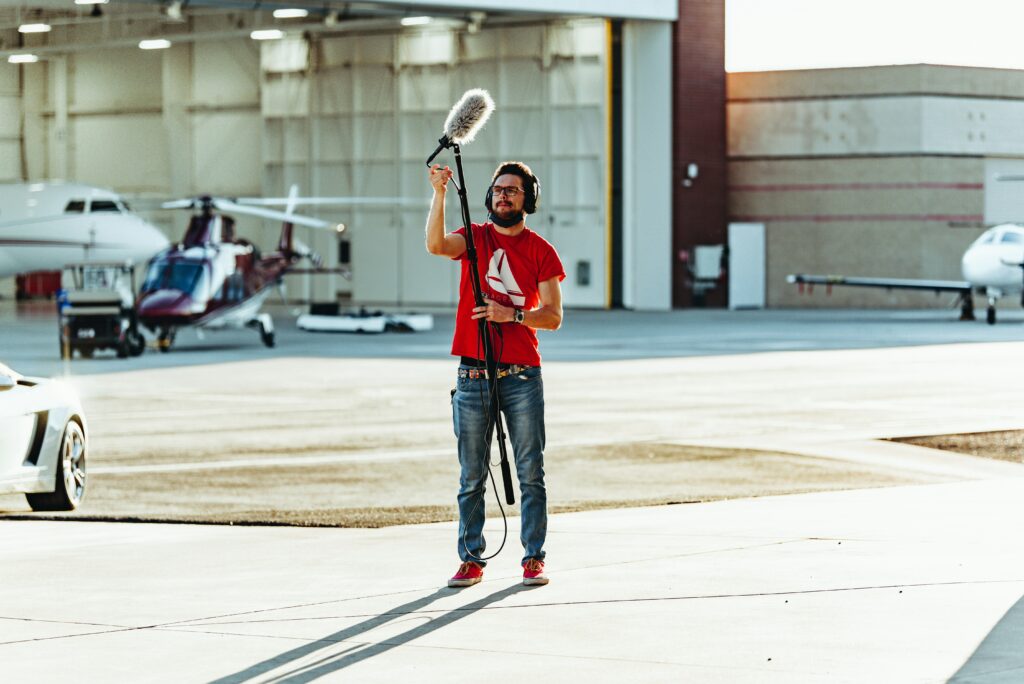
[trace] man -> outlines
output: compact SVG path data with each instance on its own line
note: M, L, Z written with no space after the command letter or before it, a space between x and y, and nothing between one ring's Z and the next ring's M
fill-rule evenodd
M458 546L461 566L447 584L452 587L470 586L481 581L486 562L483 529L485 515L485 491L491 436L488 419L491 381L485 376L483 343L479 333L479 319L488 320L493 352L498 363L498 393L514 454L520 487L523 584L533 585L547 584L544 567L547 514L543 464L545 438L543 390L536 329L558 330L562 319L560 282L566 273L553 246L525 225L525 215L535 212L541 186L527 165L512 161L499 164L485 198L489 222L472 226L481 284L486 300L485 306L476 307L466 252L466 227L447 234L444 215L447 186L453 172L447 167L431 166L429 176L434 192L426 227L426 246L429 253L461 261L462 271L452 353L460 358L457 386L452 398L454 423L461 471L458 499L460 520Z

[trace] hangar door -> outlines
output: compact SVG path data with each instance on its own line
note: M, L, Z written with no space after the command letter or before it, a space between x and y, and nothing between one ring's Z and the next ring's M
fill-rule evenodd
M435 147L450 106L470 87L484 87L492 93L497 109L485 128L463 151L473 221L484 221L483 196L495 165L502 159L520 159L531 166L542 182L541 208L527 223L558 247L568 274L563 286L566 306L605 307L606 301L608 213L608 45L606 21L589 19L529 24L474 33L442 29L315 38L294 56L283 44L263 46L261 81L263 128L264 193L279 194L293 182L322 196L405 197L406 205L361 206L333 211L328 217L346 223L351 244L352 298L357 303L405 305L450 305L457 299L458 268L425 252L423 234L430 193L424 161ZM462 224L456 192L448 192L447 217L449 231ZM451 157L441 156L439 163L454 163Z

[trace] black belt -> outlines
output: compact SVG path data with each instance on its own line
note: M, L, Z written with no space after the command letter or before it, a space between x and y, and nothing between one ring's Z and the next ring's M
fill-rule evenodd
M473 379L487 378L487 375L484 361L469 357L462 356L460 360L463 365L474 367L469 369L463 368L458 368L458 377ZM520 364L497 364L498 375L498 379L511 375L520 373L531 368L531 366Z

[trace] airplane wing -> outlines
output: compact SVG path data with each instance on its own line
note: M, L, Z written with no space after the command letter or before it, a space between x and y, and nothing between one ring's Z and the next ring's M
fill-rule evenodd
M943 292L957 292L969 295L972 290L972 284L966 281L930 280L878 278L870 277L850 277L835 275L790 274L786 279L790 283L801 285L813 285L867 287L931 291L938 293Z

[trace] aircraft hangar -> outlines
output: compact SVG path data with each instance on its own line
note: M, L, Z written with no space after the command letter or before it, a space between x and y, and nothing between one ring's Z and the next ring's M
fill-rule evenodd
M0 181L11 182L61 178L113 188L143 207L146 199L215 194L225 196L282 196L296 183L304 196L403 197L404 204L322 208L317 214L346 225L342 239L308 230L300 234L333 265L350 261L351 278L290 276L289 293L296 298L331 302L338 294L356 304L378 306L449 306L455 302L458 271L424 253L422 234L429 193L424 162L436 144L449 108L466 89L484 86L498 105L482 134L463 150L474 220L483 220L482 198L491 171L500 159L520 158L532 165L543 183L541 208L530 223L559 247L568 275L563 287L567 306L663 310L686 303L685 242L706 239L680 228L681 215L719 241L724 229L723 0L615 2L611 0L523 0L513 5L487 0L435 2L240 2L233 0L172 0L104 3L93 0L35 0L0 10L0 112ZM240 217L239 232L272 247L280 225ZM706 199L688 208L672 189L698 175ZM181 237L185 216L146 212L173 240ZM458 205L452 192L447 210L450 230L457 226ZM46 25L46 31L24 32L30 24Z

